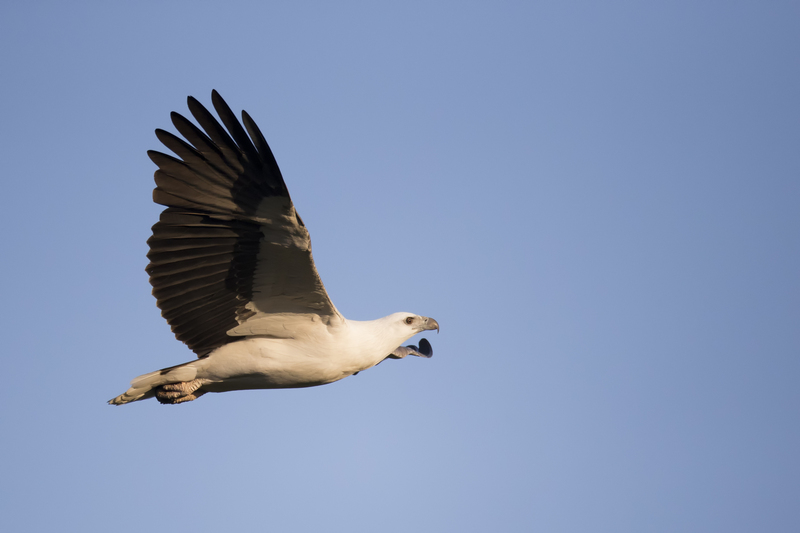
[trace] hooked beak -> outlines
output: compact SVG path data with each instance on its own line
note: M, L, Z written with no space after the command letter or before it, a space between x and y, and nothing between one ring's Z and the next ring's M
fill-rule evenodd
M422 330L431 330L435 329L438 334L439 330L439 326L438 322L434 319L429 317L424 317L423 326Z

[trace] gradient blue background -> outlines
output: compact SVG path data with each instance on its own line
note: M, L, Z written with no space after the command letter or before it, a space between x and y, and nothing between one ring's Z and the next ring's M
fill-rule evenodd
M2 385L0 389L0 530L7 531L290 531L795 532L800 520L800 4L793 2L146 2L5 2L0 7L2 221ZM139 374L192 358L159 315L144 270L147 238L161 208L150 202L154 167L144 151L161 147L152 130L170 128L169 111L185 112L189 93L209 105L211 88L217 88L235 111L247 108L271 143L298 210L311 231L317 265L333 301L348 318L371 319L401 310L433 316L442 324L433 359L392 361L338 383L313 389L227 393L173 408L150 401L117 408L105 404Z

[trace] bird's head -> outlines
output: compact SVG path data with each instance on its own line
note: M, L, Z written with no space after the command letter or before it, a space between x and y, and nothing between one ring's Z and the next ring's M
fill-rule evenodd
M377 343L374 347L376 353L381 352L386 356L407 340L421 332L428 330L439 330L439 324L435 319L406 312L401 312L389 315L377 320L363 323L364 327L369 328L369 332L363 333ZM350 322L355 326L359 322Z
M399 313L403 326L412 330L415 334L427 330L431 330L435 329L439 333L439 324L435 319L428 317L416 315L409 313Z
M430 330L434 330L439 331L439 324L435 319L406 312L399 312L388 316L381 320L386 321L388 327L404 340L423 331Z

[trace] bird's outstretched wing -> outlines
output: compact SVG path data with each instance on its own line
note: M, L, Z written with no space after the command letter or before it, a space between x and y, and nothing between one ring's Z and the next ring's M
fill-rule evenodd
M313 261L309 234L294 207L272 152L257 126L246 112L241 113L246 131L219 94L213 90L212 102L225 128L193 97L188 97L188 107L202 130L178 113L171 113L172 123L189 143L159 128L155 135L179 158L149 150L148 155L159 168L155 173L154 202L166 206L148 241L150 265L146 268L157 304L176 337L201 357L218 347L236 339L227 333L248 321L263 322L273 316L310 315L327 322L343 320L326 293Z

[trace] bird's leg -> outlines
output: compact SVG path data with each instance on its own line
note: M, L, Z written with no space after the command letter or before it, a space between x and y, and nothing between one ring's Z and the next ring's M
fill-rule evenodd
M196 392L203 384L199 378L194 380L186 382L180 382L162 385L155 388L155 394L158 401L163 404L177 404L193 400L201 396L206 392Z

